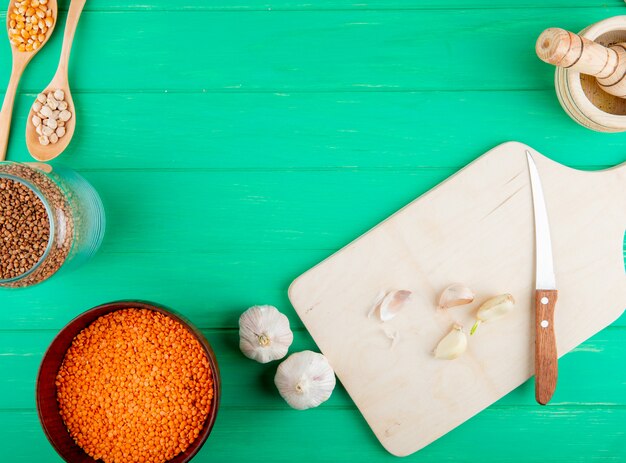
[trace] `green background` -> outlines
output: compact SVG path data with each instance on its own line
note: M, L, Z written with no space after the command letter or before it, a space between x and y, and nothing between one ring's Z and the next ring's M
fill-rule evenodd
M135 3L118 0L88 0L76 36L69 73L79 120L74 140L60 161L82 173L100 192L108 217L108 230L101 250L90 264L29 289L0 291L0 460L14 462L59 462L41 431L35 411L34 383L39 361L56 332L77 314L100 303L126 298L151 299L183 313L202 329L215 348L222 368L223 402L214 431L195 462L278 461L396 461L380 446L341 386L320 408L303 412L288 409L272 385L276 364L259 365L238 353L238 315L252 304L274 304L288 315L296 332L292 351L315 347L287 300L286 290L292 279L498 143L519 139L563 164L586 169L600 169L625 161L626 134L598 134L577 126L561 109L553 92L553 69L534 56L534 40L544 28L555 25L577 31L598 20L626 13L623 1L567 0L319 0L314 5L301 0L190 0L147 0ZM425 462L626 462L626 315L561 360L558 392L548 408L535 405L532 380L406 461ZM24 140L25 119L34 95L50 81L56 67L62 36L62 22L24 74L16 104L8 159L29 160ZM7 42L0 49L4 82L9 78L10 54ZM60 2L63 22L69 1Z

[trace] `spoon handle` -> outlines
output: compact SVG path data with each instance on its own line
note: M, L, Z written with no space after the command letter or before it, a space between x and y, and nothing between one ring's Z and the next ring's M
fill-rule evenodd
M70 6L68 13L64 32L63 41L57 74L62 73L67 74L70 54L75 33L78 22L86 1L87 0L72 0Z
M28 61L21 59L17 59L14 57L11 74L0 112L0 161L4 161L6 158L6 154L11 124L12 115L16 93L18 87L19 81Z

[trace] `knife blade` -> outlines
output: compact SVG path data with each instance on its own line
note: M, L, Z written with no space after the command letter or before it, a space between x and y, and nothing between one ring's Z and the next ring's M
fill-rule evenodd
M534 213L536 262L535 305L535 392L536 400L539 404L546 405L552 397L555 390L558 374L558 361L554 323L554 312L558 294L556 286L550 230L546 205L539 173L531 153L527 149L526 153L530 177Z

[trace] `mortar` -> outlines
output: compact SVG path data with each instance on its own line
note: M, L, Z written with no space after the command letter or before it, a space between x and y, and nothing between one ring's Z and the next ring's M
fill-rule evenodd
M557 67L555 74L555 85L558 98L562 106L571 118L580 124L595 131L606 132L626 132L626 100L609 94L600 88L595 77L587 75L565 68ZM599 22L584 29L580 34L584 37L607 46L626 41L626 16L616 16Z

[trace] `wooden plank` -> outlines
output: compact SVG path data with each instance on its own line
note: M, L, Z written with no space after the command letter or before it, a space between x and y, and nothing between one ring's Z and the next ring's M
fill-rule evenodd
M492 408L479 415L430 446L403 461L468 463L475 462L477 454L484 463L541 463L548 461L555 463L616 463L626 458L623 429L626 413L623 408L592 407L573 408L532 406L521 408ZM193 462L217 462L250 461L260 458L278 462L309 461L312 457L317 461L355 461L364 462L397 461L377 444L356 410L315 409L304 412L271 410L231 409L223 408L220 413L212 435ZM13 463L30 463L34 461L61 462L45 439L34 411L0 412L0 430L4 438L3 452L11 457Z
M60 328L75 314L99 303L121 298L144 298L170 305L190 315L202 327L236 326L236 317L240 310L255 303L272 303L284 309L289 306L286 295L288 284L293 278L346 244L453 172L447 169L425 169L416 171L267 172L135 171L86 172L84 176L96 186L104 200L108 223L103 248L94 260L76 272L69 272L33 288L2 292L4 310L0 311L0 326L6 329ZM195 288L205 288L206 295L199 298Z
M84 172L85 176L101 194L107 214L107 230L103 250L110 252L144 252L209 253L230 250L337 249L400 207L452 174L455 170L443 168L412 171L356 171L311 172L307 171L242 171L208 172L200 170L190 171L110 171Z
M481 9L524 8L575 8L598 7L600 2L592 0L551 0L547 2L538 0L524 0L517 2L513 6L509 0L457 0L449 1L444 4L436 0L396 0L388 1L384 0L366 1L342 0L318 0L314 2L299 0L224 0L217 2L207 2L203 0L186 0L183 5L171 0L153 0L141 2L124 2L117 0L91 0L85 5L85 10L96 11L139 10L145 11L162 10L174 11L179 10L207 10L211 11L230 10L236 11L259 10L342 10L350 9L363 10L410 10L433 9ZM614 7L623 6L620 0L605 0L599 6L608 7ZM67 10L69 0L59 0L59 6L60 10Z
M21 290L2 290L2 308L0 315L0 326L4 329L59 329L81 312L102 303L123 299L142 299L155 301L181 312L200 328L236 328L239 314L249 306L257 304L273 304L288 315L293 326L302 327L301 322L292 309L287 297L288 285L294 277L329 255L333 251L284 251L276 249L265 251L247 251L216 253L182 252L174 250L162 253L99 253L92 262L77 271L65 273L34 287ZM626 327L626 313L613 325Z
M585 405L626 406L626 373L615 366L620 364L626 353L626 345L623 341L626 331L624 327L611 327L594 336L559 361L559 385L551 406ZM211 343L222 368L221 376L224 393L222 404L225 408L275 409L286 410L286 406L274 387L273 380L278 362L262 365L245 358L238 350L238 331L234 329L203 330L204 334ZM3 373L3 384L13 392L0 396L0 410L14 410L34 408L35 386L34 381L42 356L55 334L54 330L38 331L3 331L0 337L0 369ZM529 405L534 403L534 380L530 380L496 403L499 407ZM323 408L356 408L343 388L339 385ZM316 346L306 331L297 330L294 335L294 342L290 349L290 353L307 349L317 351Z
M393 212L453 174L457 169L434 168L412 171L330 171L321 173L304 171L258 172L149 171L140 173L122 171L82 172L96 188L104 201L108 219L107 237L103 249L113 252L151 252L158 251L179 252L221 252L226 250L301 249L333 250L343 246ZM195 240L187 240L189 230L194 230Z
M82 93L76 100L80 122L71 145L59 160L79 169L136 169L155 168L224 170L279 169L416 169L422 167L442 167L459 168L500 141L520 140L540 149L556 161L590 169L622 163L626 158L621 148L626 141L626 133L609 136L584 129L573 122L559 106L554 89L534 92L516 91L492 92L418 92L414 93L376 92L355 93L233 94L136 94ZM26 161L31 159L24 142L24 130L32 95L21 95L17 101L8 159ZM145 116L154 108L167 108L158 118L160 130ZM384 120L380 119L381 107L385 110Z
M324 254L301 252L297 253L272 251L263 253L243 252L229 255L219 254L182 254L174 252L160 254L148 253L125 254L113 253L101 253L89 264L77 271L69 272L29 289L2 292L2 310L0 314L0 325L5 329L59 329L81 312L102 303L123 299L142 299L154 301L181 312L199 327L236 327L240 313L251 305L268 303L276 306L289 315L295 326L301 326L287 299L287 286L290 280Z
M533 44L542 29L555 25L577 30L608 16L621 13L623 9L587 8L573 9L564 14L563 8L535 9L384 11L318 11L302 12L276 11L264 12L161 11L85 12L77 31L70 68L70 79L73 90L142 91L229 91L365 91L436 90L551 89L553 69L534 56ZM56 33L28 67L21 89L37 93L46 83L58 57L61 35ZM1 47L0 63L9 63L9 47ZM210 49L204 54L198 54L198 47L206 45ZM149 117L157 121L155 107ZM171 37L185 37L182 42Z
M239 314L253 304L273 304L288 315L293 326L302 327L301 322L292 309L287 297L288 285L294 277L329 255L333 251L283 251L278 249L265 251L246 251L218 253L208 253L174 251L159 253L101 253L80 270L59 275L37 286L21 290L2 290L2 308L0 315L0 326L4 329L59 329L80 312L102 303L123 299L143 299L158 302L181 312L199 326L205 328L236 328ZM613 324L626 327L626 314Z

